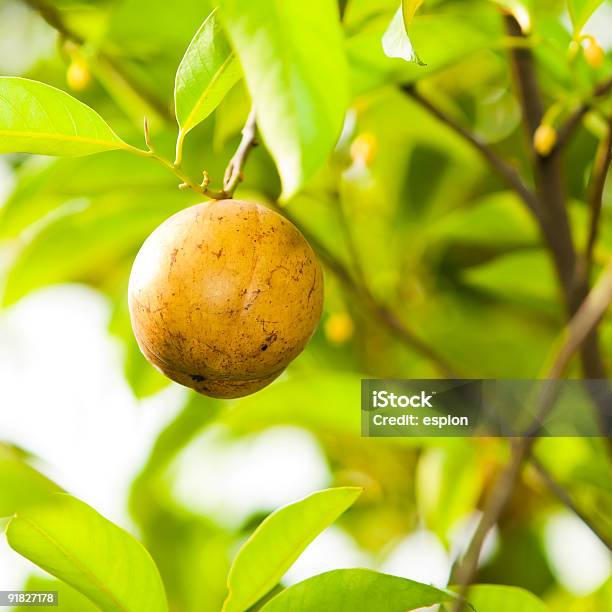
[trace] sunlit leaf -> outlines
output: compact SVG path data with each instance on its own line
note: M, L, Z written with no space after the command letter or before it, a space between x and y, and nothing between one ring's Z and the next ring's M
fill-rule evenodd
M603 0L568 0L568 9L575 33L579 33L584 27L591 16L603 2Z
M257 393L239 400L234 407L221 416L220 420L238 431L247 432L278 424L301 426L319 432L334 434L360 435L360 414L354 408L360 402L360 377L356 374L336 372L332 374L303 374L275 384ZM325 403L318 402L317 397L326 397L335 409L330 411ZM291 410L287 410L287 398L291 398Z
M141 544L130 535L103 517L83 502L64 494L58 494L51 503L37 506L21 512L8 524L7 537L10 546L19 553L85 595L104 611L139 612L166 612L167 607L164 589L156 566L148 553Z
M62 612L97 612L101 609L92 603L91 601L68 585L61 581L40 576L31 576L24 586L24 591L52 591L57 592L58 608ZM50 606L33 606L30 604L16 607L13 612L48 612Z
M186 133L207 117L218 105L241 76L240 66L219 22L216 8L206 19L192 40L178 68L175 85L175 99L176 113L182 135Z
M391 58L400 58L413 63L421 65L423 64L413 47L412 43L409 37L407 28L416 10L415 6L404 10L400 7L395 14L384 35L382 41L383 49L386 55Z
M414 16L423 3L424 0L402 0L401 5L402 13L404 24L407 30L411 24Z
M214 422L220 408L220 402L197 394L193 392L182 410L160 433L142 470L133 483L133 488L130 501L133 513L143 519L147 517L151 508L151 498L158 497L161 489L162 483L167 484L163 477L164 471L168 465L184 447L206 427Z
M43 218L55 212L68 201L87 196L91 197L123 191L131 193L149 191L161 193L169 188L173 190L176 184L172 176L161 166L138 156L126 156L121 150L100 155L66 158L32 158L19 169L15 189L0 208L0 239L10 239L18 237L24 231L31 233L36 226L40 226Z
M431 586L410 580L363 569L348 569L328 572L309 579L290 587L274 598L262 608L262 612L318 612L326 610L337 612L382 612L403 612L452 600L454 596Z
M498 585L476 585L471 587L466 598L477 612L526 612L548 612L548 607L541 600L531 593L523 589L515 587Z
M229 594L223 608L223 612L243 612L269 592L278 582L311 541L336 520L346 509L350 507L361 493L361 489L352 487L345 487L319 491L299 501L277 510L264 520L240 550L230 570L228 581Z
M158 105L163 106L163 110L170 109L170 95L173 89L176 69L199 24L203 22L212 9L210 0L174 0L170 2L143 0L123 0L102 3L111 7L111 14L107 21L105 41L111 48L120 49L122 68L128 67L137 84L145 84L148 99L154 97Z
M421 65L414 62L400 61L387 56L380 41L389 27L389 21L378 21L370 27L357 32L347 40L347 50L350 61L353 91L359 93L394 82L406 83L421 79L436 73L442 68L455 65L468 56L478 50L499 44L503 35L498 16L489 12L484 7L470 12L470 19L466 21L464 12L450 5L448 12L423 15L417 14L410 27L411 48L418 49L419 56L426 60L426 65Z
M278 2L274 0L262 0L258 2L243 2L239 0L219 0L224 22L244 70L246 81L256 109L258 124L265 142L274 157L282 178L284 199L289 198L322 167L340 134L348 101L348 77L336 0L312 0L308 2Z
M214 151L220 151L229 139L239 134L244 126L250 110L250 101L244 81L241 81L229 92L215 113L213 144Z
M87 155L99 152L120 149L130 149L130 146L121 140L95 111L66 93L43 83L15 77L0 77L0 153L19 152L48 155L69 156Z
M532 26L531 17L527 3L521 0L495 0L495 2L508 11L518 23L523 33L528 34L531 30Z
M54 283L88 281L95 284L116 273L117 266L127 258L133 257L148 234L168 216L183 207L186 201L185 195L177 191L160 190L154 194L122 192L115 194L101 195L90 200L76 199L65 203L23 241L6 273L2 303L8 305L15 302L32 290Z
M8 517L29 506L43 502L56 493L61 491L60 487L20 459L0 456L0 517Z
M556 289L554 272L550 259L546 253L541 250L527 250L506 255L484 265L468 270L464 274L465 280L471 285L516 302L547 309L551 305L555 305Z
M450 531L458 521L468 516L473 510L478 500L481 490L482 478L479 468L477 450L472 443L461 439L453 439L444 447L434 447L425 450L419 460L416 478L416 490L418 506L427 526L437 533L443 540L447 539Z

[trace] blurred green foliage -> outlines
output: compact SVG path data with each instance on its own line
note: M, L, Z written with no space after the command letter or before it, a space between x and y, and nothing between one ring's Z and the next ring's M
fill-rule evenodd
M308 158L301 190L287 201L284 209L365 288L466 378L534 378L540 375L562 328L564 311L551 259L534 221L520 200L465 141L400 89L415 82L444 112L503 155L532 187L531 159L524 140L500 5L529 16L530 39L546 107L557 106L559 124L612 70L609 48L601 66L591 67L581 51L568 60L568 50L599 3L571 1L569 21L562 0L507 2L476 0L427 0L410 25L410 38L425 66L386 57L380 43L399 2L386 0L343 1L342 33L351 101L341 137L322 168ZM238 546L262 519L259 515L234 530L182 504L174 493L177 463L185 448L214 425L238 437L284 424L306 429L318 438L333 476L330 485L364 487L364 494L339 522L364 550L381 559L408 534L423 526L433 531L452 554L454 530L481 508L495 474L510 455L505 440L423 439L373 440L360 438L359 379L365 377L435 378L439 373L434 364L399 337L330 267L327 271L324 319L307 349L277 384L239 401L221 402L190 395L181 413L161 432L131 490L130 508L138 533L160 570L173 612L219 611L226 596L226 575ZM125 297L131 262L146 236L169 215L198 201L198 194L176 190L177 179L150 160L115 151L92 157L53 159L14 154L7 157L16 184L0 209L3 276L2 303L8 307L46 284L83 282L105 294L114 311L108 331L121 341L126 376L136 397L150 397L169 383L143 359L132 336ZM142 116L147 115L156 149L172 160L177 127L172 112L174 74L190 41L213 6L207 1L84 0L0 1L0 37L10 29L22 34L0 50L0 73L33 78L66 90L66 69L75 56L85 61L94 79L87 88L71 93L98 111L129 144L142 147ZM582 598L566 592L549 566L542 544L543 524L560 506L532 468L527 468L497 528L498 546L476 579L524 588L545 600L551 610L582 612L608 609L611 583ZM609 534L612 497L609 459L604 440L545 439L536 444L535 455L595 525ZM268 68L260 65L227 94L215 112L191 132L185 143L185 169L195 177L205 168L218 186L250 107L249 93ZM589 223L588 183L595 151L605 134L611 101L599 99L568 147L563 167L575 244L584 247ZM56 489L15 451L0 447L0 513ZM250 156L238 195L272 203L281 196L282 159L263 145ZM323 147L335 140L345 87L340 80L317 92L315 110L329 113L329 132L320 134ZM541 610L541 604L522 591L504 590L506 609L488 601L487 587L476 587L477 610ZM604 190L599 239L594 252L595 271L612 255L612 191ZM90 604L66 586L33 577L26 588L61 590L63 610L86 610ZM327 50L316 46L317 32L306 32L299 68L311 79ZM612 368L612 323L604 319L601 337L605 366ZM295 131L311 139L311 126L296 116ZM229 0L220 4L239 17L245 7ZM242 30L234 35L248 50L251 40ZM291 44L278 30L274 48ZM274 122L276 108L265 108L267 123ZM299 90L282 100L290 107ZM352 324L338 328L338 314ZM305 155L321 156L306 146Z

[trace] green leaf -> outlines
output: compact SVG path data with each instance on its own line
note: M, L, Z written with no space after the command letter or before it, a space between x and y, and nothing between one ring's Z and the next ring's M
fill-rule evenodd
M555 276L549 256L541 250L529 250L507 254L488 263L466 271L462 276L470 286L495 294L512 302L527 305L548 311L551 307L557 311Z
M591 16L603 2L603 0L568 0L568 9L573 26L575 34L579 34L582 30Z
M235 83L239 80L241 73L238 61L222 29L215 9L203 23L191 42L178 68L175 84L175 104L177 118L182 136L212 113Z
M18 152L47 155L68 156L78 156L119 149L134 150L131 146L121 140L95 111L63 91L40 82L14 77L0 77L0 153Z
M285 590L262 608L262 612L318 612L326 610L337 612L382 612L403 612L452 600L454 596L436 588L410 580L363 569L351 569L331 571L306 580Z
M467 599L474 609L480 612L515 612L520 610L520 612L548 612L548 607L538 597L523 589L515 587L495 585L476 585L471 587L467 595Z
M79 199L67 202L58 209L22 241L6 273L1 302L4 306L14 303L31 291L45 285L66 282L87 282L98 286L115 274L122 264L131 260L148 234L168 216L186 205L185 195L175 190L160 190L153 194L128 192L110 193L91 198L91 200Z
M242 64L248 87L256 109L258 124L263 138L279 169L282 180L284 200L289 198L323 166L340 134L348 101L348 74L336 0L312 0L308 2L279 2L275 0L261 0L257 2L243 2L239 0L219 0L225 25Z
M268 593L279 581L312 540L331 524L346 510L350 507L361 493L361 488L344 487L320 491L274 512L263 521L240 550L230 570L228 577L229 594L223 608L223 612L243 612Z
M473 510L481 493L482 479L476 449L467 439L455 438L447 441L446 446L425 449L420 457L416 474L416 492L418 508L428 527L434 530L444 541L448 541L449 532L458 521L468 516Z
M412 22L414 16L423 3L424 0L402 0L401 5L402 14L405 27L407 32Z
M114 306L109 331L121 340L124 346L124 374L136 398L141 399L152 395L169 385L171 381L164 376L156 369L152 367L142 354L135 339L130 322L128 305L125 296L127 292L127 278L120 284L120 288L114 296Z
M86 504L68 495L58 494L51 503L34 507L20 513L8 523L7 538L10 546L19 553L85 595L104 611L141 612L167 612L165 592L158 571L149 554L139 542L126 532L107 520Z
M232 407L220 416L220 421L236 431L242 433L256 431L275 425L292 425L305 428L315 432L333 435L360 436L360 416L354 407L360 400L360 376L354 373L334 372L304 373L270 386L260 392L241 399ZM316 398L324 396L335 408L329 411L327 404L318 402ZM286 410L288 398L291 398L292 410Z
M142 470L133 482L130 503L131 513L142 523L146 523L151 511L164 495L172 479L166 478L166 470L182 449L208 426L214 422L221 406L220 402L193 392L182 410L159 434L151 450L148 458Z
M0 457L0 517L6 517L11 516L22 509L46 500L56 493L61 491L61 488L20 459Z
M398 58L403 59L408 62L420 65L424 65L415 51L408 34L408 26L412 20L413 16L421 2L413 0L402 4L395 14L383 36L382 43L385 54L391 58Z
M58 594L57 598L61 612L98 612L99 608L92 603L85 597L66 584L58 580L39 576L30 576L22 589L26 591L56 591ZM48 612L49 606L33 606L29 604L16 607L13 612Z
M33 231L32 225L40 226L46 222L44 218L58 213L61 206L70 200L122 192L138 193L151 192L156 193L171 189L175 191L176 182L170 173L160 165L141 157L124 155L121 150L100 155L59 158L31 158L21 166L16 174L17 183L14 190L0 208L0 240L17 238L24 230Z

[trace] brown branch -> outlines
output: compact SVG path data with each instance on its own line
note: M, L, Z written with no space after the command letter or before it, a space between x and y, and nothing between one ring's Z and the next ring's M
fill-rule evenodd
M146 86L131 75L119 64L115 58L104 52L100 52L99 56L132 90L155 113L168 122L173 122L174 118L168 105ZM86 41L79 33L71 29L65 22L60 12L57 8L43 0L21 0L40 15L45 22L59 33L61 37L79 46L83 45Z
M601 142L598 148L594 163L589 186L589 201L591 214L589 228L589 233L587 239L584 256L585 266L585 280L588 282L593 261L593 252L597 240L602 208L604 190L610 164L612 160L612 118L609 122L607 134Z
M579 508L573 500L569 492L564 489L554 478L547 469L536 457L532 456L530 460L533 466L546 486L555 496L555 497L573 513L582 520L582 521L599 539L609 550L612 550L612 537L608 534L604 533L590 518L586 513Z
M480 521L467 549L464 557L460 563L456 564L452 571L451 582L459 586L459 598L453 607L454 612L458 612L464 608L465 599L471 583L476 572L483 544L490 530L494 527L510 499L521 470L523 462L527 455L531 444L531 438L525 438L513 444L512 451L513 455L511 460L504 470L499 475L486 501Z
M548 379L556 379L562 376L576 352L581 351L584 373L591 378L606 378L597 340L596 328L612 299L612 262L607 268L595 288L583 299L589 289L585 282L576 286L576 257L565 203L560 152L562 147L555 147L548 156L540 156L533 149L533 137L542 120L544 112L531 50L522 46L516 46L510 51L516 84L523 112L523 117L533 161L541 231L550 250L563 292L569 318L566 340L560 349L549 372ZM481 520L462 560L453 568L452 579L460 585L460 599L454 609L460 611L467 592L476 572L483 543L490 530L498 521L511 496L519 476L523 462L530 454L535 437L526 437L513 444L513 457L496 481L487 499ZM548 384L539 397L535 431L542 418L552 407L556 398L555 385ZM520 26L512 16L506 15L505 20L510 37L525 38ZM599 406L602 419L606 418L606 412Z
M413 84L402 87L403 91L440 121L450 128L476 150L490 165L509 187L513 189L537 217L537 200L535 196L522 180L517 170L495 152L492 148L447 114L416 90Z
M575 259L575 255L570 226L565 204L566 200L562 180L561 158L556 151L545 157L538 155L533 148L533 140L535 132L540 125L544 114L544 109L538 84L533 56L529 48L515 48L510 51L516 87L523 113L523 119L533 163L537 196L539 203L539 217L541 231L552 255L560 282L563 289L566 303L572 302ZM510 15L505 15L505 21L509 36L521 39L526 38L517 21ZM574 311L570 308L570 317Z
M561 149L556 147L547 157L537 154L533 147L533 137L543 118L543 105L536 76L535 62L531 52L528 48L516 48L511 51L512 64L533 163L539 209L539 219L541 232L552 257L563 294L568 318L572 316L588 292L588 284L578 282L577 269L577 257L572 237L566 205L566 196L564 188ZM593 328L591 336L586 339L581 349L581 358L583 371L586 378L605 378L606 374L599 346L597 329ZM521 39L525 37L515 19L507 14L505 21L509 35Z
M593 108L594 103L597 99L605 96L612 91L612 77L596 86L589 98L581 103L577 109L569 116L565 122L557 131L558 135L556 144L553 150L561 150L566 146L575 131L584 117Z
M464 556L453 568L451 580L460 587L460 597L454 608L455 612L459 612L463 607L467 592L476 573L483 544L491 528L496 524L507 505L519 477L524 460L529 457L536 437L525 437L513 443L513 455L511 460L498 477L486 500L481 519ZM548 373L548 377L551 381L559 379L565 372L573 356L591 335L612 301L612 259L596 285L591 291L567 326L565 341L557 353L555 360ZM544 387L544 391L538 399L537 418L533 421L537 426L553 406L556 396L556 385L550 384Z
M603 317L612 300L612 260L610 260L599 278L597 283L588 294L570 321L567 327L567 337L549 373L548 378L559 378L568 366L572 357L579 349L599 323Z

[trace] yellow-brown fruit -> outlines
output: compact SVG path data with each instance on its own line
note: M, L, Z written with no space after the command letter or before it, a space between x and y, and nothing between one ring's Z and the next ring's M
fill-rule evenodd
M139 345L145 357L168 377L205 395L222 398L233 398L250 394L272 382L303 349L314 331L321 316L323 297L322 271L314 253L299 231L287 220L273 211L256 203L235 200L221 200L197 205L179 212L162 223L145 241L134 262L129 282L129 304L132 326Z
M537 153L542 156L548 156L554 147L557 141L557 134L555 129L551 125L541 124L536 130L534 136L534 147Z
M87 63L79 59L75 59L70 64L67 70L66 79L69 86L72 90L79 91L84 90L91 83L91 75Z

